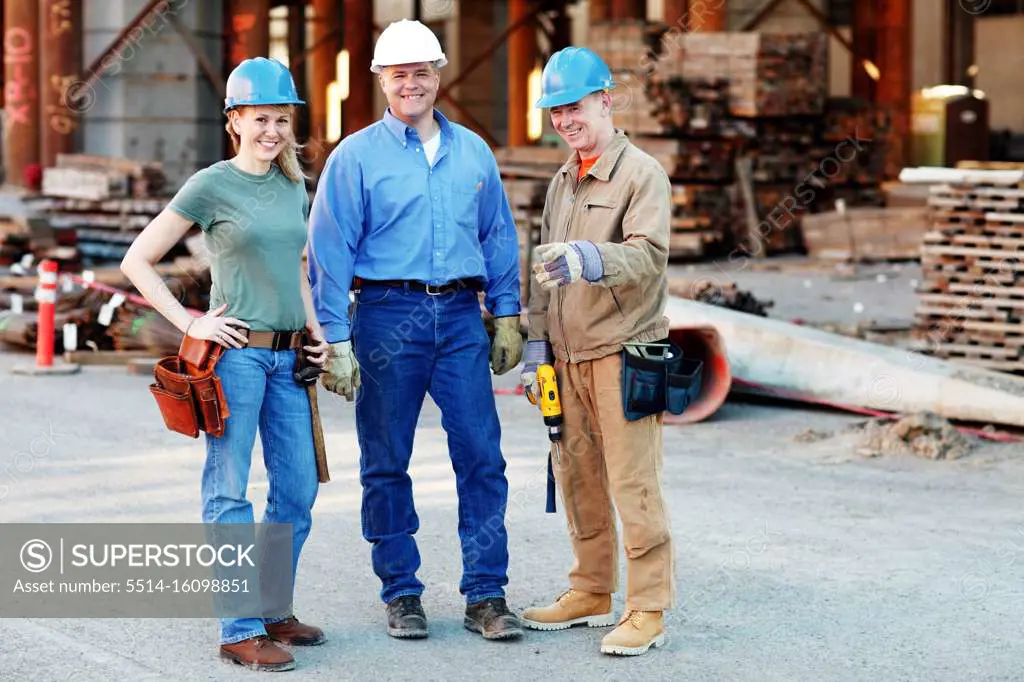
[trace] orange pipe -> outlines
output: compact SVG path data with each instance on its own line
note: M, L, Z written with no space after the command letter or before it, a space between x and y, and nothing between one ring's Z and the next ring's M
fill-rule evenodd
M700 360L704 363L702 374L702 384L701 391L696 400L687 407L683 414L678 416L666 414L663 421L667 424L684 424L700 422L714 414L724 403L729 393L732 383L731 371L724 343L715 327L700 325L689 326L683 325L670 328L669 339L682 349L684 357Z

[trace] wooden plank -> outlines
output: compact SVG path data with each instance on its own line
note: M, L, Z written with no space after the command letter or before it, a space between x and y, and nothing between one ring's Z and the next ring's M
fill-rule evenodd
M932 316L944 319L951 317L955 319L959 318L1006 322L1010 316L1004 311L989 309L980 310L967 308L962 306L951 308L937 306L919 305L915 312L915 316L924 317Z
M982 258L986 257L990 258L1003 259L1009 254L1014 252L985 249L938 245L922 245L922 255L935 255L940 256L944 255L955 256L960 256L974 258ZM1024 257L1024 252L1020 252L1021 257Z
M1024 225L1024 214L1014 213L1007 213L992 212L984 214L986 221L997 223L1018 224Z
M1024 198L1024 188L1012 187L997 187L971 186L944 184L937 184L929 187L929 196L974 196L1000 198Z
M973 285L960 283L951 283L948 287L948 291L952 293L977 295L980 294L988 294L1000 297L1020 297L1024 300L1024 287L1016 287L994 286L978 284Z
M1017 349L993 347L989 346L978 346L966 344L948 343L939 343L934 345L935 353L948 353L952 355L962 355L966 357L1005 359L1020 357Z

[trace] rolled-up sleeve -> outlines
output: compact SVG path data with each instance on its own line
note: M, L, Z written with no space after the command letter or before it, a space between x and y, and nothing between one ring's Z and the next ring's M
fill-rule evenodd
M354 265L363 229L364 215L362 176L359 164L343 143L330 155L320 179L310 214L309 229L309 271L314 307L327 342L332 343L347 340L351 337L349 314L349 292L352 282Z
M519 247L516 227L507 198L502 185L496 161L489 149L485 146L481 152L485 157L485 165L488 170L480 205L480 239L488 279L485 300L486 309L496 317L519 315L521 309Z

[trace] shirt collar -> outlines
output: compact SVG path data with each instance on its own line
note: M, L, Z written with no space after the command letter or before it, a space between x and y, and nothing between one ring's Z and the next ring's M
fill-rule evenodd
M408 137L411 133L415 133L415 130L393 114L388 106L385 111L382 120L385 125L405 147L408 142ZM434 119L438 122L442 136L451 137L451 125L447 118L439 111L435 108L433 112Z
M628 143L628 138L621 129L616 129L614 136L587 174L606 182L610 180L611 174ZM574 152L560 170L564 174L570 173L574 176L578 175L579 168L581 164L578 153Z

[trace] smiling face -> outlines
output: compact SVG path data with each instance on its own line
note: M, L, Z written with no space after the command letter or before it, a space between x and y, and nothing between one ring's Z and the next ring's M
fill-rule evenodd
M292 121L292 108L288 106L244 106L231 112L231 124L233 131L239 136L238 150L240 154L245 154L263 163L273 162L293 138Z
M392 113L407 124L413 125L426 116L432 116L432 112L439 88L440 75L438 69L428 62L384 67L379 75L379 81Z
M604 92L595 92L574 103L550 108L549 113L552 125L561 138L583 158L598 157L614 134L614 128L611 117L611 96Z

